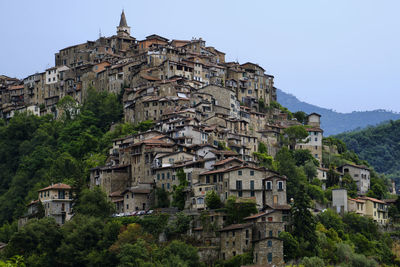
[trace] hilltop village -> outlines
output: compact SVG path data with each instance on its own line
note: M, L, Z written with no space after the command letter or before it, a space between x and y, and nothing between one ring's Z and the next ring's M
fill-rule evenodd
M291 205L287 198L287 182L290 177L285 177L263 165L257 154L264 149L267 154L274 157L283 146L296 150L308 150L317 163L317 175L324 190L329 170L322 162L323 151L337 152L337 148L323 144L323 131L320 127L321 115L314 113L308 114L304 121L295 120L289 112L278 104L274 84L274 77L256 63L225 62L225 53L207 45L201 38L189 40L170 40L155 34L147 36L144 40L134 39L123 11L116 35L64 48L55 54L55 66L40 73L33 74L22 80L0 76L0 116L8 121L18 112L28 111L38 116L52 114L56 118L63 116L57 104L63 97L70 96L78 103L84 103L89 88L114 93L122 97L125 121L136 125L151 120L151 127L146 131L114 140L105 165L90 169L90 188L101 187L116 207L116 216L125 216L148 213L154 207L160 206L158 193L161 189L171 199L177 187L184 185L182 209L194 219L188 234L197 240L201 259L228 259L248 251L252 251L255 265L283 266L283 242L279 237L280 233L287 230ZM357 185L357 198L348 198L346 189L333 190L332 206L339 213L350 211L373 218L379 225L386 225L388 217L387 202L365 196L370 187L370 170L366 166L347 163L333 170L340 177L350 175ZM72 198L71 187L65 184L55 184L39 190L38 199L28 204L28 214L36 213L39 199L44 205L45 214L56 218L60 226L72 217ZM245 218L243 223L227 225L224 211L210 209L206 204L206 196L213 191L224 204L233 196L238 203L254 202L259 212ZM308 136L287 144L280 137L290 135L287 130L296 126L303 127ZM205 210L208 220L215 226L212 230L205 227L200 218ZM315 212L320 212L328 206L316 203ZM165 212L174 213L174 209L169 208ZM21 224L26 223L27 217L22 219Z

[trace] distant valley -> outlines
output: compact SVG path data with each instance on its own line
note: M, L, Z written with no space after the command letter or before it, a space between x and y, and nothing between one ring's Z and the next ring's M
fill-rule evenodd
M321 121L324 132L324 136L334 135L337 134L358 129L364 128L368 126L373 126L381 123L387 121L400 119L400 114L391 112L390 111L380 110L367 111L347 113L341 113L304 102L301 101L293 95L286 93L279 89L277 89L277 93L278 101L282 106L287 107L290 111L295 112L300 110L309 113L315 112L322 115Z

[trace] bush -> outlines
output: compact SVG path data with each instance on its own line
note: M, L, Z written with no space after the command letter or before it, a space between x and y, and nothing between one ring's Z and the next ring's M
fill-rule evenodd
M326 266L324 262L321 258L315 257L305 257L301 260L301 264L302 264L306 267L322 267Z

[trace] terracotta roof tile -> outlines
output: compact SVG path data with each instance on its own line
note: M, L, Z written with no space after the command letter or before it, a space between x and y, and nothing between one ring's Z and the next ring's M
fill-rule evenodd
M47 190L52 189L71 189L71 186L70 186L66 184L60 183L59 183L52 185L41 189L39 190L38 191L38 192Z

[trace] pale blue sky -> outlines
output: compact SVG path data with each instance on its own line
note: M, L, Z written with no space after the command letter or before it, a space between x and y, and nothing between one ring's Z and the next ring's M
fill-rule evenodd
M304 101L343 112L383 108L400 112L400 1L340 0L301 1L297 0L255 1L117 1L22 1L0 1L0 74L21 78L54 65L54 53L60 49L74 44L97 39L101 28L102 35L109 36L114 35L123 7L133 36L142 40L145 36L155 33L170 39L190 39L194 37L201 37L206 40L207 44L225 52L228 60L251 61L262 65L268 73L275 75L275 86L293 94Z

